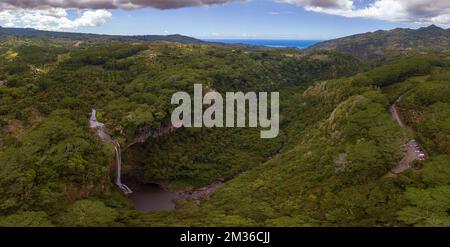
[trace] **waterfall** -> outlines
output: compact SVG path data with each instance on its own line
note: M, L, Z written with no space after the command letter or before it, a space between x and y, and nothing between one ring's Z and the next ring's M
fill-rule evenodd
M94 107L91 112L89 121L90 123L90 127L95 130L97 134L101 137L101 139L107 142L113 143L115 148L116 168L116 184L125 194L129 194L133 193L131 189L129 187L122 183L121 178L121 171L122 165L121 150L120 144L116 141L114 140L107 134L106 129L104 124L97 121L96 114L96 110Z
M120 144L116 143L115 143L116 161L117 168L116 171L116 184L120 187L121 183L122 185L121 178L121 153Z
M132 191L129 187L122 183L121 178L121 168L122 164L121 153L121 148L119 143L115 141L114 143L115 147L116 155L116 167L117 165L116 172L116 184L118 187L122 189L125 194L131 194L132 192Z

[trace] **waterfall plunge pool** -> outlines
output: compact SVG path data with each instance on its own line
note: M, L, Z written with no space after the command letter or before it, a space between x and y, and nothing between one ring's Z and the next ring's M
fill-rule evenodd
M178 197L178 194L175 192L166 191L159 186L155 184L146 184L144 185L140 185L134 188L133 189L133 193L127 195L132 202L136 210L144 213L154 211L171 211L175 209L175 201Z

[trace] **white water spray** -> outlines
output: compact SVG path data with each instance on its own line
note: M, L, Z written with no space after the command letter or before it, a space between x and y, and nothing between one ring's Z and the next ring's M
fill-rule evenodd
M121 149L120 144L116 141L114 140L107 134L106 129L104 124L97 121L96 114L96 108L92 109L92 110L89 122L90 122L90 127L95 130L97 134L101 137L101 139L107 142L114 144L116 156L116 185L126 194L130 194L134 192L129 188L129 187L122 183L121 178L121 170L122 166Z

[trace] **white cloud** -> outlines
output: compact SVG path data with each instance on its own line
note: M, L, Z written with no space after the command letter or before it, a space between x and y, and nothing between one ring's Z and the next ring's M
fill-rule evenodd
M276 2L280 2L302 6L309 7L316 7L328 9L351 9L353 4L353 0L275 0Z
M22 9L4 10L0 12L0 22L7 27L23 27L34 28L42 30L65 30L76 29L84 27L91 27L103 25L112 18L112 14L106 10L91 10L79 11L77 18L69 19L67 11L61 8L51 8L47 9L34 10Z
M171 9L194 6L203 6L220 4L224 4L230 2L241 2L247 0L0 0L0 25L8 27L28 27L46 30L64 30L77 29L83 27L90 27L104 25L113 15L107 10L114 9L132 9L149 7L160 9ZM80 15L76 18L69 19L67 9L78 9Z
M7 11L2 11L4 12L0 12L0 22L2 22L5 27L10 27L14 26L14 23L16 19L15 15L14 15Z
M355 7L355 3L359 0L274 0L276 1L303 6L305 10L310 11L353 18L365 18L399 22L405 22L427 24L436 24L450 27L450 0L375 0L370 4L365 7L359 8Z

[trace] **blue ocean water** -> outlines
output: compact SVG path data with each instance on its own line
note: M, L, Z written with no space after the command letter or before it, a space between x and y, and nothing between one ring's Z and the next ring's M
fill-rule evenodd
M274 47L278 47L282 48L287 47L291 47L301 49L307 48L317 43L322 42L318 40L269 40L247 39L208 39L204 41L212 42L216 42L230 44L235 44L254 45L261 46Z

